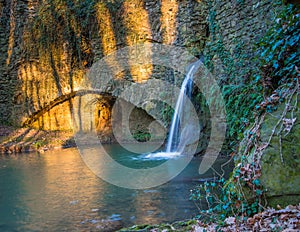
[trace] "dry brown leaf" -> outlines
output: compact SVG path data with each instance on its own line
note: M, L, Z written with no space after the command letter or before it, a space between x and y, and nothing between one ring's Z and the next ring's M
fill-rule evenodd
M226 218L224 222L228 225L232 225L236 223L236 221L235 217L230 217Z

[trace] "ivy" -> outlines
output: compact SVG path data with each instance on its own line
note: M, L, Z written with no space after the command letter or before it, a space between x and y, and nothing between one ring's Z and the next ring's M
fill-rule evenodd
M50 50L51 52L58 48L66 47L72 58L72 67L79 66L83 63L87 64L87 62L82 60L87 60L91 58L89 41L91 36L91 32L95 30L95 1L86 0L82 1L64 1L58 0L52 1L46 0L38 6L36 13L32 20L29 30L31 34L30 41L26 41L27 55L35 54L36 56L43 57L47 57Z
M234 170L230 179L226 180L222 178L216 181L210 182L206 182L196 187L195 189L191 190L190 198L198 207L200 211L198 218L205 221L217 222L222 226L224 223L224 219L230 216L237 216L245 218L263 210L262 201L264 190L259 179L261 172L257 164L248 164L245 162L239 164ZM201 209L204 202L206 203L206 209Z
M255 45L254 50L255 52L254 57L247 53L248 49L243 42L233 41L234 47L232 53L227 50L216 20L216 12L212 5L211 1L208 1L209 11L208 24L209 24L211 41L207 43L207 48L205 64L209 68L211 72L214 72L215 56L222 62L223 74L219 78L219 84L221 87L226 106L228 131L227 132L227 137L231 144L237 144L243 137L243 132L248 125L254 121L255 115L260 113L261 109L272 113L277 107L273 105L268 105L260 106L261 102L266 102L266 98L271 95L273 91L282 85L291 83L292 79L300 75L298 69L300 65L300 15L297 10L293 5L288 5L281 10L276 18L274 25ZM250 59L258 64L254 67L247 64ZM237 1L242 4L243 1Z
M215 69L214 65L216 56L221 62L223 70L222 74L219 78L219 84L221 88L225 102L227 117L227 123L228 127L227 136L230 146L233 150L238 143L243 137L243 132L250 123L254 121L254 116L253 112L257 104L259 104L263 99L263 89L261 85L258 85L253 77L260 71L247 64L250 56L247 52L248 50L245 44L237 39L232 42L235 46L232 52L228 51L224 43L224 39L219 29L220 28L215 18L216 14L215 10L212 6L211 0L208 2L209 8L209 13L208 22L210 30L210 35L211 41L207 43L207 48L205 64L214 74ZM239 1L239 5L243 3L243 1Z
M232 145L236 144L246 135L247 139L247 145L244 152L240 156L239 160L229 180L220 179L214 182L207 182L198 186L191 191L190 199L194 201L199 208L200 212L199 217L212 221L217 221L222 225L226 217L233 216L240 217L245 219L263 209L263 198L265 190L260 180L261 170L259 158L252 163L248 163L247 157L250 153L251 148L255 147L256 152L252 157L261 157L263 149L267 146L259 144L259 131L257 131L262 122L261 120L256 120L252 129L247 135L244 132L255 119L262 119L266 112L271 113L277 109L277 104L283 102L288 96L292 96L298 89L300 74L299 68L300 64L300 17L299 10L292 5L286 5L277 16L273 27L269 29L265 35L257 43L255 49L256 53L254 58L257 64L257 67L246 67L248 56L243 51L244 44L238 43L232 55L226 50L219 33L217 31L218 26L214 25L217 22L209 22L215 35L211 36L213 41L209 44L211 53L207 56L206 64L213 72L213 58L216 54L220 59L225 68L226 77L220 80L223 95L226 102L228 133L228 137ZM204 209L201 205L204 201L209 209Z
M226 85L222 87L224 99L226 100L227 112L227 122L229 125L228 135L232 138L235 137L238 141L242 139L244 131L254 119L253 109L255 109L256 105L260 103L263 99L262 93L262 86L244 85Z
M276 18L274 27L269 30L266 34L257 44L258 49L257 51L257 55L259 59L261 68L261 75L257 77L258 83L261 83L265 88L265 93L268 94L280 85L288 83L295 77L300 75L297 70L300 65L300 15L297 8L293 5L289 3Z

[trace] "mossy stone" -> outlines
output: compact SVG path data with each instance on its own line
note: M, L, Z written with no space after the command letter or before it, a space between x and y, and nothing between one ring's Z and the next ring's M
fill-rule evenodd
M270 206L274 206L279 205L283 207L290 204L298 204L300 200L300 148L299 144L300 138L300 113L299 108L300 106L299 101L294 111L288 111L284 118L288 119L297 118L290 132L286 135L287 131L281 130L281 133L279 130L281 127L281 121L277 126L269 146L264 150L261 161L262 173L261 179L262 183L267 190L266 195ZM267 115L261 129L261 138L262 142L267 142L283 112L285 108L285 103L279 106L277 111ZM294 97L291 102L290 106L295 106L296 97ZM286 127L283 124L283 129Z

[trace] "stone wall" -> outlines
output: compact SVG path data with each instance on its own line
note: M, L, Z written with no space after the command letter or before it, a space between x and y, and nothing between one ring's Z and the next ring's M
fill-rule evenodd
M28 10L27 1L20 0L1 0L0 3L0 74L0 124L7 123L19 124L19 121L14 118L15 112L20 112L20 106L22 103L22 93L20 90L20 85L21 81L18 77L18 66L21 61L20 57L22 52L21 48L23 32L26 19L28 16Z
M39 115L27 125L52 130L67 130L72 129L74 109L77 100L72 99L81 84L85 80L87 72L93 64L107 55L119 49L136 44L143 43L168 44L186 48L193 56L200 56L205 47L207 61L211 58L215 67L214 72L221 81L234 70L228 69L229 62L234 62L235 70L240 71L253 64L251 57L253 53L252 48L254 43L266 30L269 24L272 24L272 16L276 8L273 1L241 1L233 0L229 1L169 0L144 0L91 1L91 5L79 5L70 11L66 4L49 1L40 2L36 0L23 1L9 0L0 0L0 17L1 21L0 34L1 53L0 60L0 123L23 125L34 115ZM123 89L129 83L141 83L153 79L167 80L179 86L183 78L183 73L179 73L164 67L152 65L151 61L146 65L131 65L129 69L117 74L116 78L122 80ZM148 105L138 106L154 117L158 117L158 111L162 109L161 105L154 106L152 101ZM241 54L249 56L247 63L239 64ZM235 79L235 83L239 83L245 77L241 75ZM174 98L166 89L161 93ZM116 61L112 65L116 70L120 64ZM85 8L84 16L79 12ZM225 55L219 54L221 49Z
M244 132L245 136L241 142L239 148L236 158L236 169L242 173L241 178L248 178L252 175L258 177L264 191L264 200L267 200L268 205L275 208L279 205L282 207L292 204L298 204L300 199L300 148L298 143L300 136L300 123L298 119L300 115L299 91L299 86L296 86L293 92L289 94L286 100L277 106L277 110L270 113L264 113L257 117L256 123L252 125ZM258 197L257 193L253 190L253 186L247 184L242 188L248 201L251 202L253 197ZM248 169L252 171L241 171ZM241 185L237 186L238 190Z
M208 0L208 21L210 34L205 51L206 60L210 63L215 75L220 81L223 84L240 84L248 80L251 75L255 70L255 61L253 58L255 50L255 44L275 22L275 15L281 6L282 2L278 0L274 1L270 0L230 0L226 1L212 0ZM231 75L232 79L228 79Z
M168 0L160 1L156 0L138 1L133 0L108 2L104 1L95 2L91 11L84 14L91 15L88 19L80 19L74 12L69 12L65 4L58 5L50 1L40 2L36 0L24 1L4 0L0 2L1 14L0 40L1 46L0 71L0 123L22 125L33 115L45 112L30 125L35 127L54 130L64 130L71 129L73 108L73 100L64 101L59 104L53 104L59 98L70 95L78 89L85 77L87 71L92 64L115 50L138 43L156 43L173 44L179 46L185 46L196 55L200 53L204 46L207 28L205 23L206 13L205 5L199 1L180 1ZM141 82L153 78L166 78L169 71L164 68L148 65L137 67L132 67L124 72L119 77L130 82ZM88 22L88 29L84 28L80 20ZM182 75L177 74L181 80ZM43 109L49 109L46 113ZM82 8L81 4L78 8Z

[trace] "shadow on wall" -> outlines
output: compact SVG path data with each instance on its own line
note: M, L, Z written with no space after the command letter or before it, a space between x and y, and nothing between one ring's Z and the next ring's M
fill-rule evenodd
M99 59L120 48L138 43L156 43L171 44L197 48L198 52L203 48L206 32L205 20L206 16L203 7L203 3L196 1L152 0L142 1L89 1L73 2L69 1L61 2L47 0L42 2L34 1L28 1L26 6L18 1L12 0L6 5L1 3L1 24L5 18L9 18L10 26L5 29L7 50L13 51L0 62L0 68L8 65L8 59L12 72L9 78L21 80L18 90L7 91L17 97L18 108L15 102L8 103L4 106L0 104L1 110L10 112L13 119L4 116L0 117L15 123L23 122L22 126L31 126L51 130L68 130L81 112L76 107L76 103L80 104L80 100L73 98L78 92L78 88L84 80L88 68ZM122 79L132 82L144 82L151 78L164 78L169 75L164 68L154 67L149 59L149 65L137 65L129 64L131 68L117 75L115 79ZM137 124L132 126L138 132L135 136L140 139L147 139L149 132L142 126ZM108 130L106 123L98 122L96 127L100 130ZM105 110L101 110L99 117L108 117L109 113L104 115ZM112 69L121 65L116 61L111 64ZM22 41L21 49L12 39ZM77 127L83 128L82 121L79 119ZM7 105L15 108L15 110L6 110ZM24 16L19 14L21 8L25 12ZM17 60L18 51L22 54ZM5 84L1 78L1 86ZM174 81L173 75L170 81ZM0 91L1 96L5 94Z
M75 131L86 132L94 131L97 133L98 137L102 143L111 143L115 142L119 139L124 142L133 142L137 141L142 142L148 141L153 135L152 141L158 140L159 142L165 135L165 129L163 125L156 122L154 127L151 123L155 121L154 117L149 116L146 111L140 108L136 107L130 103L123 100L121 104L115 104L115 98L88 94L74 100L74 111L78 113L74 116L75 124ZM127 113L129 109L133 109L129 113L129 118L122 113L126 112ZM153 127L156 131L152 131ZM150 126L151 124L151 132L150 130Z
M23 30L22 25L28 15L26 12L28 11L28 4L24 1L11 0L9 1L0 1L0 35L1 33L0 42L1 51L0 62L0 124L4 124L6 125L15 123L19 123L14 117L14 112L20 110L20 105L22 102L22 92L19 88L18 72L17 67L20 61L19 59L22 53L22 52L19 46L22 42ZM25 9L22 15L18 15L20 8Z

